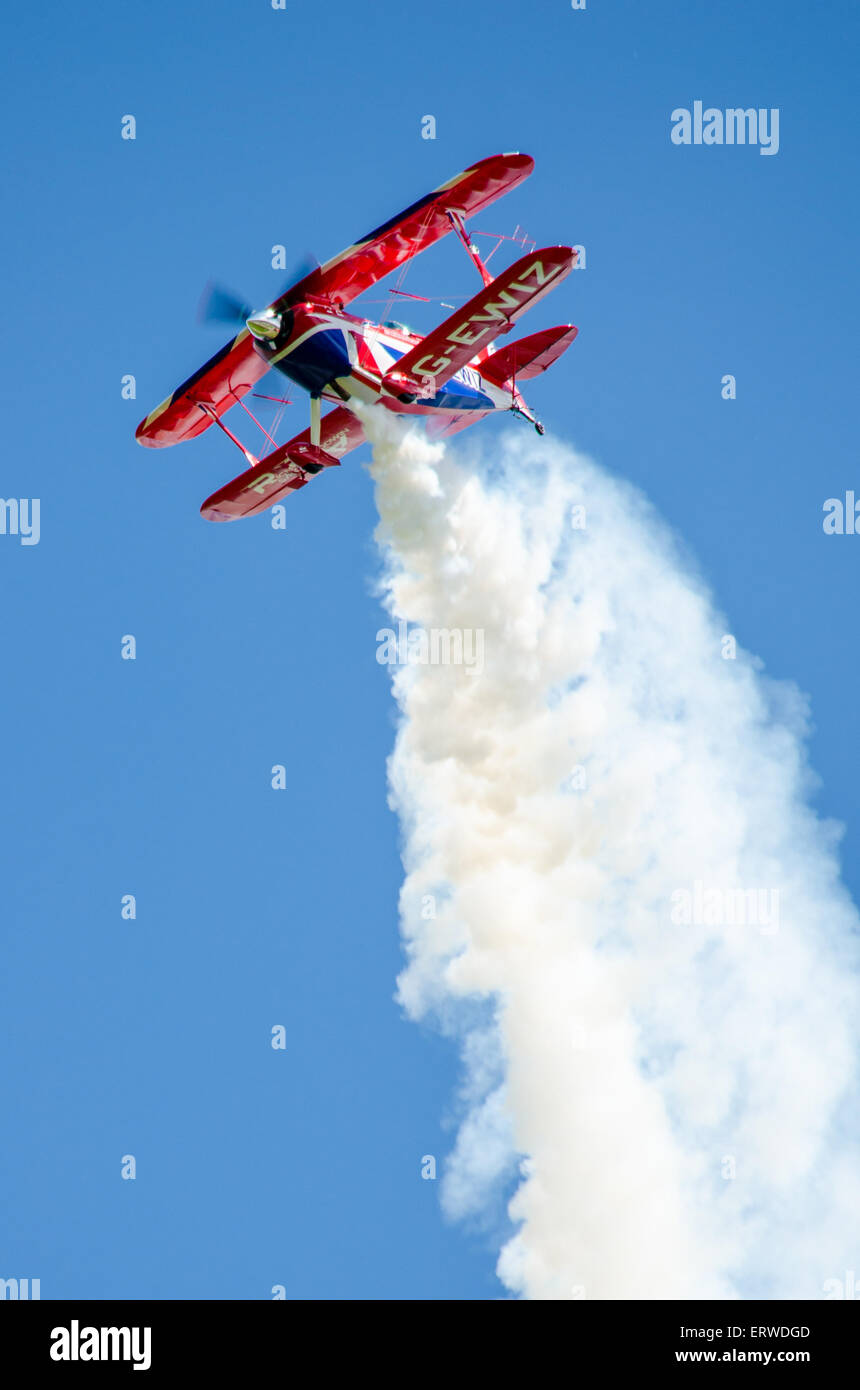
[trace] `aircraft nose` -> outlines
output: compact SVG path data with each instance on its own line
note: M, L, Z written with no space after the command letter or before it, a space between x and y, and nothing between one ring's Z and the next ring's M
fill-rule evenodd
M270 310L266 310L246 318L246 325L251 334L256 338L263 341L270 341L276 338L282 329L282 319L281 315Z

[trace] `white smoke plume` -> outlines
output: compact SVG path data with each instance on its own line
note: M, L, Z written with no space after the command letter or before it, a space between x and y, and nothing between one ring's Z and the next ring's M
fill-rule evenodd
M805 701L792 686L768 681L756 660L733 647L708 593L642 495L560 443L510 433L484 462L472 447L431 445L418 430L405 436L370 411L385 604L395 626L466 633L471 666L419 660L391 667L400 726L389 768L391 800L401 819L405 871L400 911L408 961L398 987L409 1015L433 1018L462 1038L464 1074L460 1128L443 1183L443 1204L455 1217L488 1210L515 1184L497 1269L506 1290L525 1298L822 1297L825 1283L860 1267L860 1179L856 1077L858 1030L858 917L838 875L838 830L809 810Z

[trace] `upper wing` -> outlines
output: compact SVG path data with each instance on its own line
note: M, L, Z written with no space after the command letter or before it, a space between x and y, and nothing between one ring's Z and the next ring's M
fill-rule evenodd
M498 336L508 331L524 312L535 304L569 274L578 255L573 248L560 246L533 251L518 260L405 354L383 380L383 387L394 395L405 393L430 396Z
M288 457L295 444L310 444L310 430L307 429L210 496L201 506L202 517L214 521L230 521L250 516L269 508L288 493L305 485L315 473ZM338 459L365 441L365 434L359 419L346 407L338 406L321 419L320 442L321 448Z
M449 209L471 217L529 176L535 164L530 156L514 153L497 155L481 160L367 235L358 242L290 287L271 307L278 311L309 297L322 298L342 304L350 302L411 257L430 246L450 231ZM269 364L254 351L253 338L245 328L143 420L135 432L139 443L153 448L171 445L197 436L211 425L211 416L200 410L196 402L203 401L220 417L266 373Z
M476 163L374 230L324 265L313 270L276 301L277 309L310 297L322 297L345 304L355 299L389 273L437 241L452 229L447 211L459 212L463 217L473 216L520 183L533 171L534 160L526 154L510 153L488 157Z
M139 443L149 447L164 447L192 438L201 433L212 423L211 416L200 409L196 402L203 401L220 417L268 371L270 364L254 351L252 335L244 328L235 338L211 358L140 423L135 433Z

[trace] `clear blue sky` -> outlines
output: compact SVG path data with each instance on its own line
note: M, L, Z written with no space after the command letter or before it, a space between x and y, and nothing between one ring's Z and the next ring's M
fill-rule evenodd
M402 1020L392 997L397 967L398 831L386 804L385 763L395 728L385 672L376 662L372 491L359 454L288 502L288 529L273 532L268 517L227 527L202 522L198 504L242 465L220 435L156 454L134 443L135 424L227 336L194 321L201 286L213 274L262 305L281 287L268 259L274 242L324 259L482 155L519 148L537 158L535 175L483 219L494 231L522 223L539 243L584 243L588 264L530 317L527 331L572 318L580 340L527 395L550 429L642 486L686 539L742 644L811 694L820 810L846 822L846 879L859 892L857 537L822 534L822 501L860 487L855 419L857 349L856 7L849 3L592 0L578 13L564 0L452 7L255 0L102 5L20 7L7 21L3 84L6 215L0 227L5 291L3 497L41 498L40 544L0 536L4 602L2 809L3 882L0 1277L40 1277L43 1297L265 1298L278 1282L294 1297L497 1297L489 1235L447 1226L419 1159L446 1154L457 1061L449 1043ZM669 112L694 102L780 109L780 153L671 145ZM471 292L476 276L458 247L445 245L414 264L407 288L425 294ZM288 423L304 429L307 403L296 392ZM270 790L272 764L286 764L288 790ZM121 1155L137 1156L137 1180L120 1181ZM137 921L120 919L122 894L137 895ZM119 660L124 633L137 636L137 661ZM121 400L122 374L137 376L138 400ZM738 400L721 400L722 374L737 376ZM119 139L123 115L137 117L137 141ZM420 139L422 115L437 117L437 140ZM270 1049L272 1025L287 1027L286 1051Z

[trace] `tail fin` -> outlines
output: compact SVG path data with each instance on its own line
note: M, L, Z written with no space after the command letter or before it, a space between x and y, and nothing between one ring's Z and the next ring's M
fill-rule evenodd
M493 353L476 367L481 375L495 385L506 386L514 377L518 383L533 378L547 369L575 340L579 329L572 325L562 325L537 332Z

